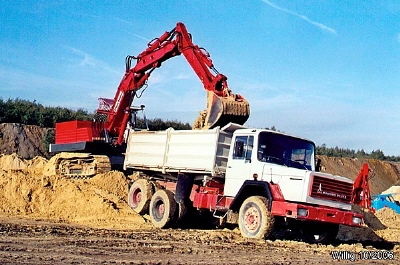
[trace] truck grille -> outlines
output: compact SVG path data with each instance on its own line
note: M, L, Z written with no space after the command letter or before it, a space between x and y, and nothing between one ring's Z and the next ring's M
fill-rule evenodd
M310 196L324 199L337 201L347 203L351 203L351 198L353 187L352 183L336 180L314 175L310 193Z

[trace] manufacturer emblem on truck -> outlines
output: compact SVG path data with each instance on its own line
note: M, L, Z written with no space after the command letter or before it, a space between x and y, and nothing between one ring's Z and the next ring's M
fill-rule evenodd
M346 195L340 194L334 192L330 192L324 191L322 189L322 183L320 183L317 192L318 193L328 196L344 199L348 198L347 197Z
M320 182L319 187L317 191L318 193L322 193L322 185Z

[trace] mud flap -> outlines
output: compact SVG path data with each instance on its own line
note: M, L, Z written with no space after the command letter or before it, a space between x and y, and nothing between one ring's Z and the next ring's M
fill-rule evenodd
M178 178L177 182L176 189L174 197L177 203L184 203L191 199L189 199L189 198L193 185L193 178L189 176L182 174L178 174Z

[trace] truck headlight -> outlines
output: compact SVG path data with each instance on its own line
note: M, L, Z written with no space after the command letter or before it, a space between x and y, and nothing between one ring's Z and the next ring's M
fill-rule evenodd
M353 215L352 221L354 224L361 225L361 223L362 219L358 217L354 216Z
M298 208L297 211L297 216L301 216L305 217L308 216L308 209L300 208Z

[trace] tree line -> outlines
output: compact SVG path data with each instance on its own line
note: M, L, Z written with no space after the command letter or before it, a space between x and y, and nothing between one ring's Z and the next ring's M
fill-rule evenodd
M349 149L345 148L333 147L328 147L327 148L325 144L320 145L322 146L317 146L316 149L316 154L319 155L324 155L332 157L356 158L363 159L372 159L383 160L387 161L400 162L400 156L386 156L382 150L378 149L373 151L369 153L364 151L363 149L359 150Z
M93 114L89 113L84 109L72 110L67 108L57 107L48 107L38 103L35 100L31 101L20 99L12 99L4 100L0 98L0 123L19 123L29 125L37 125L43 128L54 128L56 123L61 122L75 120L90 120L93 118Z
M36 125L45 128L54 128L56 123L75 120L91 120L95 117L95 112L91 113L83 109L72 110L68 108L43 106L35 101L37 100L31 101L20 99L12 99L4 100L0 97L0 123L19 123L29 125ZM191 125L188 123L184 123L177 121L165 121L159 118L147 119L148 125L150 130L164 130L170 127L179 130L187 130L191 129ZM143 119L138 119L138 126L144 127L144 123Z

